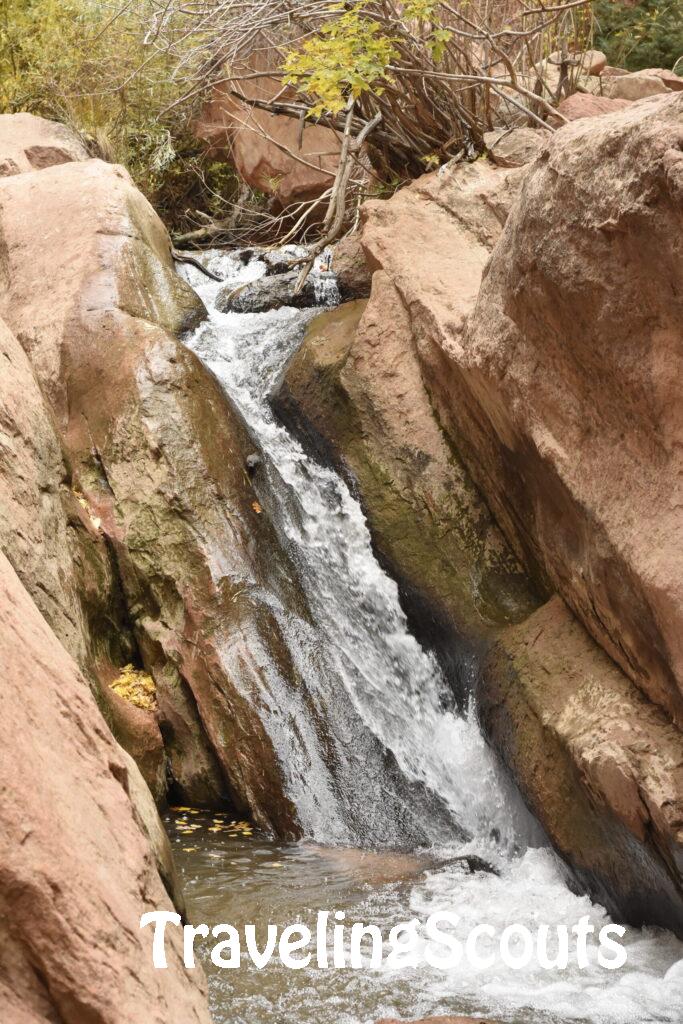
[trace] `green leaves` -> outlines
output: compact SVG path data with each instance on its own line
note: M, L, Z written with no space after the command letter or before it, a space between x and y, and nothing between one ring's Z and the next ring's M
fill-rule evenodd
M642 0L637 6L629 7L606 0L597 0L594 6L596 21L595 45L606 53L609 63L634 71L649 67L662 67L671 69L676 61L683 56L683 0Z

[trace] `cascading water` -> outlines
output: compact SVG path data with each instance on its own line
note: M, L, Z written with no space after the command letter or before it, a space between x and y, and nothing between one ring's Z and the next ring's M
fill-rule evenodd
M570 892L554 854L533 844L534 826L500 771L472 715L451 711L438 663L410 635L395 585L377 564L361 509L340 477L308 456L273 414L268 401L315 310L281 309L261 314L220 313L213 304L220 287L190 268L185 275L205 300L211 316L186 343L215 374L243 417L263 460L254 482L260 502L291 559L311 609L313 626L305 631L297 619L283 616L280 623L294 660L307 682L309 700L296 707L275 707L264 720L283 767L289 798L295 803L305 835L321 843L383 845L430 843L443 860L407 892L396 885L354 898L354 920L390 922L444 908L455 910L470 927L484 921L501 930L508 924L574 924L586 914L599 928L607 919L604 911ZM211 979L216 1020L357 1022L391 1012L414 1018L419 1012L485 1010L515 1021L517 1009L525 1009L523 1020L681 1021L683 1011L683 947L672 936L647 930L627 932L628 965L612 976L592 962L589 968L570 967L558 975L533 966L518 972L504 966L478 974L468 966L444 974L426 969L398 977L384 971L356 973L344 982L310 971L295 972L296 983L267 971L246 982L220 976ZM230 920L225 910L240 873L240 859L220 868L213 849L195 875L189 862L184 867L191 900L194 892L204 920ZM258 257L245 264L235 256L217 252L202 257L208 267L233 284L254 280L267 270ZM330 275L313 277L320 304L333 304L338 296ZM499 872L467 872L455 856L479 855ZM325 765L315 718L324 717L334 769ZM278 853L280 868L308 857L295 847ZM313 894L297 892L303 904L291 907L292 920L317 902ZM284 719L297 721L296 737L276 724ZM313 647L319 656L313 667L305 652ZM215 889L224 885L219 911ZM275 704L291 697L272 694Z

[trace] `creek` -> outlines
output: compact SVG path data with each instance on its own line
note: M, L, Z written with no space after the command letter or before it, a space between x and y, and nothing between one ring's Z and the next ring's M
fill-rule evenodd
M490 924L498 935L512 922L536 931L540 924L572 926L587 915L597 931L609 920L603 909L569 890L562 865L549 849L484 740L473 707L459 712L436 660L411 634L396 586L377 563L361 507L336 471L316 461L275 417L269 401L316 310L284 308L260 314L220 313L214 305L219 286L189 267L183 272L205 301L211 316L185 342L216 376L244 420L262 462L253 480L262 514L268 515L295 571L312 615L308 624L280 609L280 622L292 656L308 687L305 701L274 688L258 707L283 769L287 794L296 807L305 840L285 845L197 814L190 830L186 811L169 814L169 827L193 922L255 924L262 945L266 924L313 923L318 910L345 911L347 920L379 925L384 935L394 924L447 908L459 915L458 936L480 923ZM403 970L288 970L275 958L261 972L246 962L239 970L219 970L205 957L213 1015L218 1023L360 1024L385 1016L417 1017L442 1013L485 1014L508 1022L575 1021L611 1024L682 1021L683 1017L683 944L662 931L628 929L622 941L629 955L625 967L609 972L597 964L595 947L588 968L571 961L564 971L546 971L535 960L518 970L503 964L477 969L465 962L446 972L425 966ZM265 274L265 262L216 251L201 257L208 267L235 286ZM330 275L315 274L316 292L322 305L334 303L336 288Z

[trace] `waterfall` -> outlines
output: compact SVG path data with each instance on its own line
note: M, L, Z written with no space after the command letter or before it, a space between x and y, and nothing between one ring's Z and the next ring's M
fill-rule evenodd
M416 841L447 843L452 837L496 835L508 847L517 842L506 788L472 715L462 717L443 708L450 703L439 665L410 634L396 586L377 564L361 507L336 472L315 462L274 416L269 401L311 318L320 311L285 308L265 314L219 313L212 304L220 285L198 281L196 271L189 271L211 314L187 343L218 378L243 417L262 455L263 467L256 482L259 500L296 568L312 612L316 636L307 638L318 654L313 672L307 667L300 620L282 622L292 655L301 671L337 745L353 758L349 773L332 783L313 742L301 750L302 717L295 736L279 729L272 736L306 835L323 842L343 840L371 844L416 845ZM244 266L234 257L215 254L209 266L233 283L258 275L258 259ZM315 292L328 302L337 294L334 278L314 271ZM389 803L405 838L389 827L379 805ZM289 716L292 709L284 706L273 719Z
M412 890L410 913L420 914L448 906L470 921L574 923L587 914L598 929L608 919L603 909L569 891L557 858L541 843L529 817L486 744L471 709L462 715L452 710L439 664L411 635L395 584L377 564L361 508L338 473L316 462L274 417L269 401L316 310L281 309L263 314L220 313L213 303L220 287L189 267L183 271L204 300L211 314L186 343L217 377L244 420L263 461L254 482L259 501L290 558L311 609L311 624L282 609L276 611L294 663L306 681L307 694L294 708L291 695L270 694L262 716L283 768L288 794L297 809L305 835L318 842L364 845L430 845L443 853L445 866ZM594 964L582 971L576 965L558 977L538 968L476 975L458 972L437 978L425 971L411 980L415 1005L425 1012L448 1006L453 993L476 992L479 1006L494 1006L500 1014L521 1006L557 1018L613 1022L678 1021L683 1001L679 961L682 947L672 936L629 930L624 940L631 952L630 967L612 980ZM257 278L267 267L257 256L245 266L237 256L216 251L202 256L207 266L232 284ZM447 854L478 854L498 872L469 874L446 864ZM337 300L333 277L314 271L314 283L321 306ZM324 719L326 738L321 738L320 721Z

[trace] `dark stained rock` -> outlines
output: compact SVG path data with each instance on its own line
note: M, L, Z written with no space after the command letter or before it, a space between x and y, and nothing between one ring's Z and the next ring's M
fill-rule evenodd
M286 306L298 308L308 308L319 304L313 278L309 277L299 293L295 295L295 290L298 274L297 270L286 273L276 273L271 276L267 275L253 282L246 284L229 284L222 288L216 300L216 307L223 312L250 313L259 313L277 309Z

